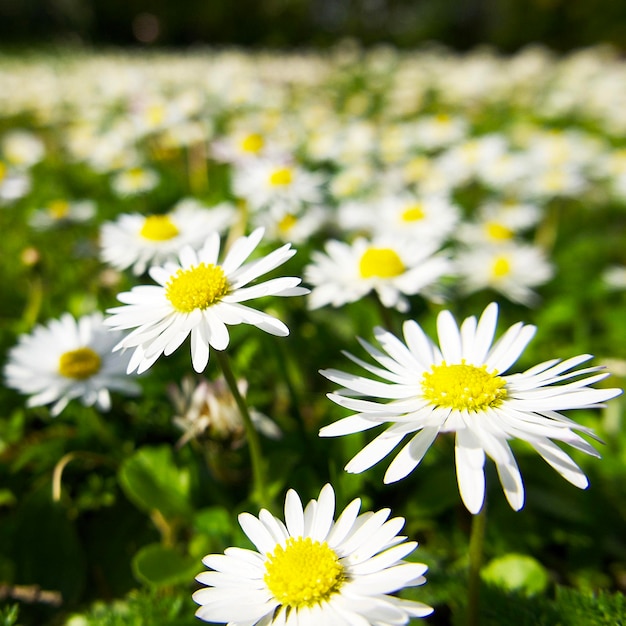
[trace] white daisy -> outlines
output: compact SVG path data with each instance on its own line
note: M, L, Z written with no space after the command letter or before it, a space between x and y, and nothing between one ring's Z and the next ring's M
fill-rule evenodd
M76 319L67 313L57 319L35 327L31 334L20 336L18 344L11 349L4 372L7 385L30 397L27 402L28 407L52 404L51 415L58 416L71 399L80 399L85 406L95 405L99 410L106 411L111 407L110 390L135 395L141 389L125 374L129 359L126 355L113 353L112 348L119 341L121 334L112 332L103 325L103 314L95 313Z
M208 237L203 247L197 252L189 246L184 247L179 254L179 263L170 262L150 268L149 274L159 285L141 285L117 296L124 305L107 310L111 315L104 323L116 329L133 329L114 349L135 348L128 367L129 372L136 370L140 373L151 367L161 354L171 355L190 334L192 363L195 371L202 372L209 362L209 345L217 350L225 350L229 342L228 325L248 323L274 335L285 336L289 334L287 326L278 319L242 304L246 300L270 295L291 296L307 294L308 290L297 286L302 279L294 277L279 277L246 288L248 283L281 265L294 255L295 251L287 244L259 259L244 263L262 239L264 231L261 227L248 236L237 239L227 253L223 262L219 265L220 237L214 232Z
M101 259L121 271L130 267L135 275L143 274L150 265L159 265L167 261L175 259L179 251L186 245L199 248L205 241L209 234L215 231L222 233L231 225L235 215L235 209L230 203L223 203L208 208L192 198L180 200L168 213L156 215L123 214L114 222L107 222L102 225L100 236Z
M19 169L27 169L39 162L45 157L45 147L43 141L37 136L28 130L20 129L16 129L8 132L3 136L0 145L0 150L7 162Z
M325 206L311 206L300 212L288 212L278 219L272 212L257 212L251 216L251 223L255 226L260 226L264 227L269 238L273 240L288 241L297 244L310 240L313 236L321 231L329 222L330 210Z
M262 131L249 128L238 128L234 130L229 134L216 139L211 143L211 154L215 160L222 162L239 164L258 159L267 157L279 151L275 148Z
M354 232L384 234L391 237L411 238L413 243L427 241L442 243L455 228L460 218L460 210L444 195L433 195L423 196L404 192L394 195L362 201L352 201L339 205L337 213L337 220L342 229Z
M536 226L542 217L542 212L539 205L514 201L506 202L499 202L491 201L477 208L476 214L471 222L466 222L460 225L456 233L457 240L470 245L482 246L486 245L490 246L499 245L513 240L518 235Z
M138 195L149 191L156 187L160 179L159 175L155 170L148 168L139 166L135 166L121 171L115 174L111 180L111 188L119 197Z
M360 513L360 499L352 500L335 522L335 493L329 483L322 488L318 500L311 500L304 510L297 492L288 490L284 506L285 522L262 509L258 518L248 513L239 514L239 523L257 550L230 547L222 554L210 554L202 560L210 570L199 574L196 579L207 587L193 593L193 600L201 605L195 615L206 622L227 623L231 626L386 626L406 624L414 617L426 617L434 610L425 604L389 595L404 588L424 584L427 565L403 560L418 544L398 534L405 523L402 517L389 518L390 509Z
M493 289L512 301L529 306L536 303L538 297L533 288L544 284L553 277L554 269L541 249L530 244L509 241L498 246L493 245L489 246L481 245L459 251L455 259L456 270L460 278L460 288L463 293L470 293L487 288Z
M327 241L324 253L315 250L312 254L312 263L305 268L305 280L313 286L309 299L309 308L314 309L328 305L336 307L358 300L374 290L386 308L395 308L403 312L408 310L409 304L405 296L419 293L432 295L432 291L437 281L450 270L450 263L443 253L438 252L435 245L427 244L415 246L408 241L394 240L387 238L370 241L360 237L350 244L336 240Z
M33 228L43 230L66 224L87 222L95 216L96 212L96 204L91 200L79 200L71 201L63 199L56 199L49 202L43 207L35 211L29 218L29 223Z
M21 171L14 168L9 168L4 162L0 160L0 206L7 204L19 199L28 194L32 186L32 182L30 173L26 171Z
M235 166L232 183L235 195L246 200L252 210L268 208L279 218L287 212L298 211L303 205L319 203L322 199L321 186L324 181L323 177L319 174L308 171L296 164L285 160L258 159L254 161Z
M591 385L607 377L608 373L597 374L601 367L574 368L593 357L585 354L562 361L555 359L541 363L521 373L505 374L518 358L535 333L536 327L517 322L494 344L498 307L492 302L477 322L475 317L467 317L459 328L450 312L442 311L437 320L439 347L430 340L415 321L406 321L403 327L404 343L392 334L380 328L375 329L375 336L383 350L361 340L368 354L383 367L376 366L350 355L351 359L382 381L331 370L321 372L328 379L345 387L338 393L328 394L332 401L357 413L321 429L320 436L337 436L366 430L386 423L389 427L358 453L345 467L348 472L361 473L387 456L408 435L412 435L389 466L383 481L390 483L404 478L417 466L439 433L456 432L455 456L458 485L463 502L470 512L477 513L483 505L485 488L484 465L486 453L495 462L503 489L512 508L519 511L524 501L524 489L520 472L508 443L509 439L520 439L529 443L539 455L568 481L580 488L587 487L588 481L581 469L553 440L561 441L587 454L600 456L575 430L593 436L592 431L563 416L559 411L595 407L621 393L619 389L593 389Z

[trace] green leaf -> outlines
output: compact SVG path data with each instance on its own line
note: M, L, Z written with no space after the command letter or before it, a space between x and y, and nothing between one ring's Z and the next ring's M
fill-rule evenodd
M528 595L540 593L546 590L549 582L549 576L546 570L538 561L531 557L523 554L510 553L494 559L483 568L481 575L485 581L510 591L521 591Z
M182 554L173 548L164 547L160 544L150 544L140 549L134 556L132 564L133 572L138 580L151 585L160 586L191 582L203 567L197 559Z
M189 500L189 474L187 470L179 469L174 462L171 448L167 446L145 447L140 449L131 457L122 464L119 473L120 484L128 498L139 508L149 513L156 509L166 518L183 517L189 517L192 513L192 507Z

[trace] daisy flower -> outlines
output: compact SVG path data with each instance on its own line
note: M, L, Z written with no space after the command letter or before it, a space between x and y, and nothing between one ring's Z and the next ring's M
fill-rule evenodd
M30 191L32 184L30 173L17 170L14 168L9 168L4 162L0 160L0 206L10 203L23 197Z
M459 251L455 260L456 270L460 278L462 292L470 293L487 288L497 291L512 301L529 306L535 304L538 298L533 288L545 283L553 277L554 269L541 249L530 244L509 241L497 246L493 245L489 246L481 245Z
M159 285L141 285L118 295L118 299L125 305L107 310L111 315L104 323L116 329L135 329L118 343L114 349L135 348L128 366L128 373L136 370L140 373L151 367L161 354L171 355L190 334L192 363L196 372L203 372L209 362L209 345L217 350L225 350L229 342L228 325L249 323L273 335L284 336L290 334L287 326L278 319L242 304L248 300L269 295L290 296L307 294L308 290L298 286L302 279L294 277L282 277L245 287L252 281L286 262L295 252L289 243L257 260L245 262L261 241L264 231L260 228L234 242L220 265L217 260L220 250L220 236L215 232L210 235L201 249L197 252L188 245L183 248L178 256L179 261L151 267L148 273Z
M303 205L319 203L322 199L321 186L324 180L321 175L308 171L296 164L283 160L258 159L234 167L233 188L235 195L246 200L252 210L258 210L269 207L280 219L286 212L298 211Z
M456 235L457 240L468 245L483 246L496 246L514 240L516 236L536 226L542 217L542 212L539 205L512 201L510 202L490 202L478 208L474 220L461 224L457 230Z
M325 206L311 206L302 211L293 213L289 211L279 218L270 212L257 212L251 216L251 224L264 227L269 238L273 240L288 241L297 244L308 241L329 223L330 209Z
M460 219L460 210L443 195L420 196L408 193L400 193L393 196L386 196L366 201L353 201L339 205L337 222L346 231L384 234L391 237L410 238L415 242L432 241L443 242L454 230Z
M45 157L45 147L43 141L37 136L29 131L21 129L15 129L5 134L0 143L0 150L7 161L12 165L20 169L27 169L39 162Z
M417 543L398 535L404 524L402 517L389 518L390 509L360 513L360 499L353 500L335 521L335 493L328 483L322 488L318 500L311 500L304 510L297 492L289 489L285 501L285 523L266 510L261 510L258 518L248 513L239 514L239 524L257 550L230 547L222 554L210 554L202 560L210 570L199 574L196 579L206 587L193 593L193 600L200 605L195 615L206 622L227 623L231 626L318 626L322 625L343 626L365 625L386 626L407 624L412 617L424 617L432 613L432 608L420 602L402 599L390 594L402 589L423 584L427 565L402 560L417 547Z
M141 215L136 213L130 214L123 214L114 222L107 222L102 225L100 236L101 252L101 260L120 270L131 268L135 275L142 275L150 265L158 265L174 259L184 245L199 248L213 231L222 232L231 225L235 215L235 209L230 203L223 203L208 208L192 198L186 198L177 203L170 211L164 214Z
M581 469L553 440L561 441L592 456L599 456L596 450L575 431L594 436L591 430L565 417L560 410L596 408L622 392L618 389L594 389L591 385L607 377L609 373L597 373L602 367L574 368L592 358L588 353L565 360L551 359L520 373L506 373L519 357L535 333L536 327L519 323L511 327L493 344L499 307L491 302L477 321L475 317L467 317L459 328L449 310L441 312L437 319L439 346L434 344L415 321L408 320L403 325L404 342L389 332L377 327L373 333L383 350L361 340L363 347L381 367L347 355L356 363L378 378L374 379L334 370L321 371L322 375L345 388L327 396L336 403L357 413L321 429L320 436L337 436L366 430L385 424L390 425L355 456L346 466L347 472L360 473L386 457L409 434L409 439L387 468L384 483L395 482L405 477L416 468L439 433L454 432L457 479L462 500L472 514L482 509L485 491L484 463L486 454L495 462L503 490L512 508L518 511L524 504L524 487L519 469L508 443L511 439L523 439L564 478L579 488L587 488L588 481Z
M34 229L44 230L52 228L56 226L77 223L87 222L95 216L96 212L96 204L91 200L81 200L71 201L63 199L54 199L41 208L37 210L30 216L29 223Z
M116 195L120 197L138 195L150 191L158 185L160 178L158 173L152 169L139 166L135 166L121 171L115 174L111 180L111 186Z
M31 334L19 336L18 344L11 349L4 372L7 385L28 396L27 406L31 407L52 404L51 414L57 417L72 399L80 399L85 406L94 406L102 411L108 411L111 405L110 390L132 395L139 393L139 386L125 375L129 359L126 355L113 353L112 348L119 341L121 334L112 332L103 325L103 314L96 312L77 319L67 313L45 325L37 325Z
M336 307L358 300L374 290L383 305L404 312L408 310L409 304L406 295L428 292L450 268L449 260L432 245L426 244L416 247L408 241L385 239L378 239L371 242L363 238L358 238L351 244L332 239L326 243L325 253L315 250L312 254L312 263L305 267L305 280L314 287L309 297L309 308L314 309L329 305Z

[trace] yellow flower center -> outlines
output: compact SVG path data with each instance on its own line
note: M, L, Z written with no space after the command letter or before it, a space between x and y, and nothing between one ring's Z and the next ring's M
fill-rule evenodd
M84 347L66 352L61 355L59 361L59 373L65 377L79 380L83 380L89 378L98 372L101 366L101 358L95 351L88 347Z
M270 174L269 181L272 186L286 186L292 183L293 178L293 174L291 169L287 167L283 167L275 170Z
M415 204L406 208L403 212L401 216L402 220L406 222L413 222L422 220L425 216L425 213L421 204Z
M272 595L284 606L292 608L309 607L326 600L340 588L345 579L344 568L340 563L337 555L328 545L311 539L311 538L288 538L285 547L278 545L272 554L267 553L266 570L264 580Z
M499 241L511 239L514 235L513 231L504 225L500 223L496 222L487 222L485 226L485 230L487 234L490 239Z
M60 220L66 218L69 212L70 206L69 202L65 200L54 200L49 203L47 209L48 213L52 218L56 220Z
M228 293L229 285L222 267L211 264L200 263L199 265L186 270L180 269L170 279L165 286L166 296L175 309L181 312L189 313L196 309L205 309L212 305Z
M0 181L1 181L5 178L7 169L6 165L4 163L0 162Z
M286 214L278 223L277 227L280 232L285 233L289 232L293 228L297 222L297 218L291 214Z
M147 108L146 115L147 120L149 124L155 126L159 125L163 123L165 119L165 107L161 104L153 104Z
M503 256L498 256L493 262L491 270L494 278L502 278L508 275L511 271L511 266L509 260Z
M506 383L504 379L498 376L496 370L492 373L487 372L485 364L479 367L466 364L464 359L461 364L448 365L444 362L438 365L433 365L430 372L424 372L421 383L424 398L435 406L475 412L499 406L507 396Z
M169 217L166 215L151 215L146 217L143 225L140 231L140 234L143 238L155 241L163 241L171 239L175 237L179 234L179 230Z
M139 167L135 167L127 170L127 175L130 180L136 182L142 181L145 176L145 173L143 169Z
M390 278L402 274L405 270L405 266L397 253L393 250L389 248L377 248L371 247L366 250L362 256L359 263L359 271L362 278L370 278L374 277L383 278Z
M259 133L253 133L248 135L242 140L240 145L242 150L245 152L256 154L263 148L264 144L264 139Z

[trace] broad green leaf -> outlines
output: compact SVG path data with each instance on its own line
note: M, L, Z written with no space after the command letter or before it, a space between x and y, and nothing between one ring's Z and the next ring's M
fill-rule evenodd
M175 465L171 449L168 445L159 447L145 447L140 449L131 457L122 464L119 473L119 481L128 498L138 507L148 513L156 509L166 518L181 517L189 517L193 511L189 499L189 474L187 470L181 469Z
M172 548L165 547L160 544L150 544L140 549L135 555L132 562L133 572L138 580L151 585L160 586L191 582L202 569L202 564L196 559L183 554Z
M549 575L545 568L535 559L527 555L510 553L501 557L495 558L486 565L481 572L482 578L486 581L510 591L520 591L530 595L543 592L547 588L549 581Z

